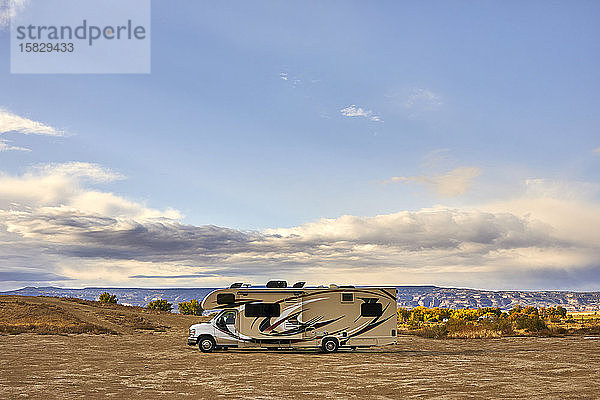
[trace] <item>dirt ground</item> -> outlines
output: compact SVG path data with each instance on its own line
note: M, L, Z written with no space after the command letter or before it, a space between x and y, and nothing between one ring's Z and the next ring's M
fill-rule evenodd
M580 337L552 338L524 338L435 340L401 335L399 345L326 355L312 352L230 350L206 354L186 345L187 329L190 322L198 318L169 315L151 316L166 329L133 331L125 334L100 334L39 335L31 333L0 336L0 399L36 398L41 399L107 398L126 399L138 398L259 399L349 398L354 399L439 398L443 399L492 398L600 399L600 339Z

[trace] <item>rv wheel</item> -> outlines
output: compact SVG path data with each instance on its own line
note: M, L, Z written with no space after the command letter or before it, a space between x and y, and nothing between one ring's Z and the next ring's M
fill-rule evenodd
M213 338L209 336L205 336L201 338L200 339L198 343L198 344L201 351L207 353L211 352L215 349L216 345L216 344Z
M322 351L326 353L332 353L337 351L339 346L337 339L333 338L325 338L322 343Z

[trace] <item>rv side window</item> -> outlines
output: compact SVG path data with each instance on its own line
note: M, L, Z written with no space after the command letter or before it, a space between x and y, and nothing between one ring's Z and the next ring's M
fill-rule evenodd
M235 303L235 295L232 293L223 293L221 294L217 294L217 304L231 304Z
M353 293L342 293L341 296L341 301L344 302L354 302Z
M364 317L372 317L381 316L383 312L382 311L382 304L380 303L365 303L361 304L361 316Z
M271 303L259 303L255 304L247 304L245 307L245 317L276 317L280 315L280 308L279 304Z

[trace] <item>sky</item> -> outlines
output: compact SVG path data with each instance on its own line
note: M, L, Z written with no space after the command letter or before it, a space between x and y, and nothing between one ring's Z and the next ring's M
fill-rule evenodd
M421 2L396 1L210 2L199 1L151 2L151 74L10 74L8 9L4 0L0 13L0 290L29 286L214 287L241 281L260 285L271 279L303 280L313 284L349 284L432 285L502 290L600 290L600 23L600 3L595 1Z

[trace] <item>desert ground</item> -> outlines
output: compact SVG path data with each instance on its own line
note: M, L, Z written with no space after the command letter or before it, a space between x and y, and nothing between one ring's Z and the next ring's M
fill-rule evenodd
M509 398L586 399L600 398L600 339L581 336L542 338L533 337L490 339L428 339L411 336L400 336L398 345L332 354L292 351L227 350L207 354L185 344L188 328L198 317L146 312L138 308L117 306L99 307L89 303L47 298L1 297L0 304L5 332L7 317L24 325L26 316L41 308L48 324L93 324L92 330L113 332L93 334L83 333L38 334L25 331L41 328L28 322L22 334L0 334L0 399L30 398L53 399L105 398L129 399L133 398L266 399L342 398L363 399L435 398L450 399L475 398Z

